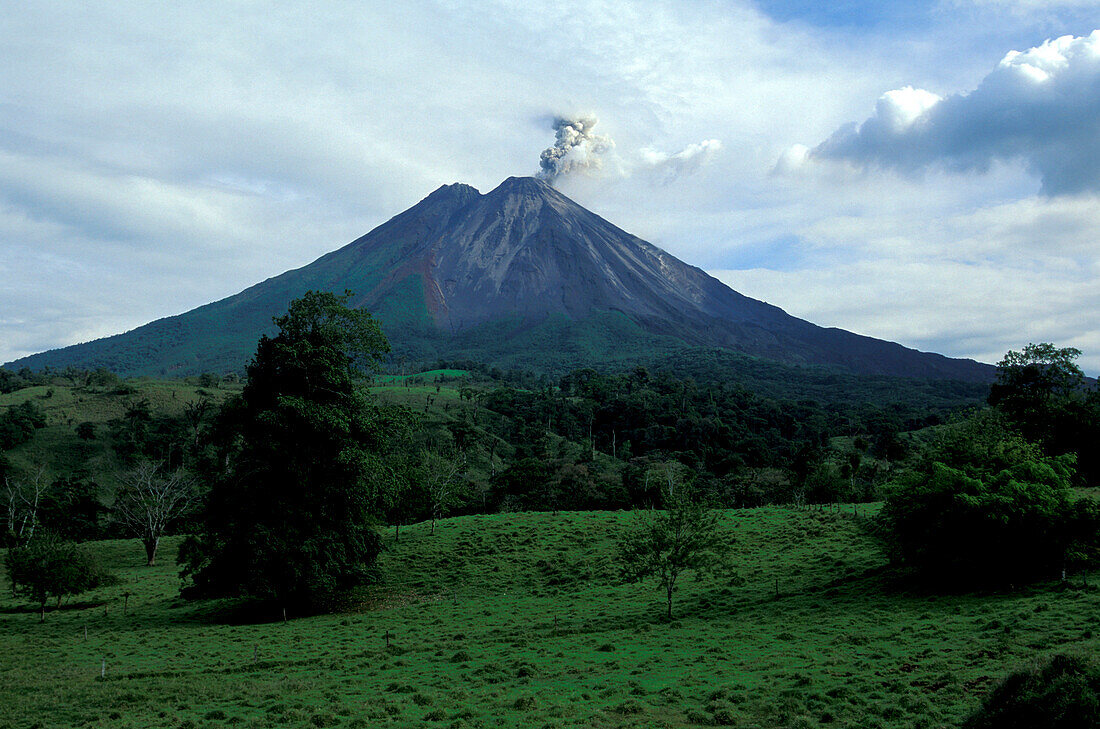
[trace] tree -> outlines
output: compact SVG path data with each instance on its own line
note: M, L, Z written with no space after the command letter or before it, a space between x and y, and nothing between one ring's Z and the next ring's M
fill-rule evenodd
M193 596L241 595L276 601L283 606L317 607L334 595L367 579L382 544L373 523L386 473L385 444L398 412L374 407L355 386L364 369L374 367L390 346L370 314L346 307L350 295L311 291L291 302L286 315L275 318L278 334L260 338L241 398L227 407L235 428L216 428L228 434L229 442L220 444L220 456L197 533L183 544L180 557L192 585L184 593Z
M187 514L195 506L197 495L191 476L181 468L169 472L162 464L144 460L120 477L121 486L116 494L113 510L114 519L143 543L146 553L148 566L154 565L160 539L167 531L172 522Z
M46 425L46 416L44 410L32 400L27 400L20 404L10 407L0 418L0 451L10 449L30 439L36 430Z
M49 483L45 466L40 465L25 475L20 477L12 473L5 473L2 496L5 505L6 525L5 541L10 545L18 545L33 538L39 522L39 511Z
M1028 438L1051 445L1057 431L1057 425L1070 401L1082 391L1086 379L1074 360L1082 353L1076 348L1057 348L1051 343L1030 343L1021 351L1010 350L997 365L997 380L991 387L988 401L1011 418Z
M48 599L56 597L58 608L64 596L77 594L111 582L115 579L105 572L91 555L74 543L62 541L51 535L40 535L23 545L10 549L5 558L5 566L14 592L31 598L40 607L40 620L44 621L45 606Z
M423 454L421 468L421 477L430 512L431 526L431 535L435 533L436 521L446 515L460 500L459 490L463 481L465 462L465 456L451 456L429 451Z
M94 482L86 477L73 475L55 479L48 489L39 510L39 520L43 528L63 539L82 541L105 538L100 521L106 510L100 498L100 487Z
M987 411L944 427L917 469L902 479L887 498L880 516L888 550L894 561L936 581L966 584L1017 582L1055 574L1069 563L1082 563L1100 542L1100 524L1093 509L1075 506L1071 488L1074 471L1073 454L1047 458L1037 446L1022 439L998 414Z
M1084 383L1084 375L1074 361L1082 354L1080 350L1071 347L1057 348L1051 343L1029 344L1021 351L1009 350L997 365L997 381L992 390L991 400L1029 402L1040 402L1054 398L1067 396L1080 389Z
M191 429L192 447L197 448L199 443L201 430L206 417L211 409L211 399L205 396L201 396L196 399L185 404L184 413L184 418L189 428Z
M150 452L150 433L152 429L153 417L151 406L147 397L125 401L125 411L122 417L114 419L109 423L115 451L125 463L132 464L142 456Z
M686 572L711 573L723 564L730 544L722 533L717 512L708 508L692 494L688 486L681 484L675 489L664 494L665 510L652 509L635 512L635 522L631 529L619 539L618 556L624 578L631 583L654 578L666 594L668 620L673 618L673 597L679 577Z

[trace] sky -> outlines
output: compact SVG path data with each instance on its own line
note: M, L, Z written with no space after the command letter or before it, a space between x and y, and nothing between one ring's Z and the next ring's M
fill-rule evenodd
M980 0L889 1L657 0L532 3L516 0L295 3L291 2L69 3L8 1L0 27L0 361L120 332L219 299L336 249L411 206L442 184L466 182L486 193L510 175L547 175L543 152L565 137L552 183L580 204L751 296L803 318L929 351L995 363L1007 350L1042 341L1079 348L1086 373L1100 370L1100 0Z

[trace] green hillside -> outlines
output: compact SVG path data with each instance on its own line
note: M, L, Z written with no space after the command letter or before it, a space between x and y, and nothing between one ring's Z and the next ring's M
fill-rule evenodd
M372 727L376 726L551 727L956 727L1002 674L1050 651L1094 653L1100 648L1100 592L1049 585L998 594L930 596L895 585L862 522L871 504L837 513L771 508L724 512L723 525L736 538L732 573L683 583L674 622L662 623L660 597L653 588L620 585L614 576L612 540L632 519L629 513L506 514L446 519L431 536L426 524L410 527L382 558L383 585L363 592L355 608L336 615L245 623L226 603L186 603L177 598L179 582L170 558L179 541L166 544L164 566L144 568L138 542L100 542L91 546L124 582L80 597L39 624L36 610L11 598L5 582L0 585L0 727Z
M85 472L93 479L105 484L112 483L120 465L109 438L110 423L123 417L129 405L144 402L155 417L180 418L188 405L204 398L218 404L241 389L239 385L222 383L213 388L181 380L158 380L141 378L106 387L80 387L62 384L27 387L8 393L0 393L0 416L10 407L31 400L45 412L46 426L36 431L32 439L2 454L17 468L26 471L45 465L49 474L53 477ZM93 423L95 438L81 438L75 429L84 422Z

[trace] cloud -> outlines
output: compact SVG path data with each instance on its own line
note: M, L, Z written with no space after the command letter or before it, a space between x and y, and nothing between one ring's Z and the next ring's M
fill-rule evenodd
M1063 346L1076 346L1086 353L1081 362L1090 374L1100 370L1100 312L1100 292L1083 276L1047 269L1004 268L963 261L914 261L902 263L881 258L833 266L826 270L777 271L765 269L710 272L738 291L779 306L791 313L824 326L835 326L923 350L994 363L1009 349L1018 349L1030 341L1051 341ZM1074 321L1068 320L1064 311L1079 304L1086 307Z
M1085 37L1063 36L1023 52L1010 51L971 93L942 97L925 90L907 87L885 93L877 102L874 115L862 123L844 126L810 152L808 159L846 161L858 167L882 167L912 173L940 164L953 171L986 171L994 162L1018 160L1042 180L1042 192L1051 195L1100 190L1100 29ZM779 170L792 169L791 151L776 165Z
M716 139L707 139L697 143L691 144L678 152L672 153L663 152L650 147L643 148L639 153L639 168L644 171L655 173L663 184L667 184L682 176L691 174L712 161L722 148L722 143Z
M892 22L841 28L775 20L755 0L691 3L674 0L598 0L588 3L518 3L513 0L415 0L394 4L331 0L320 15L313 4L292 1L265 15L252 5L205 0L167 5L121 0L111 3L23 3L0 24L6 64L0 78L0 278L0 360L124 329L226 296L347 243L446 183L460 181L487 191L509 175L528 173L552 137L545 113L590 111L601 120L594 130L616 142L600 169L557 179L577 202L695 265L724 269L752 266L813 273L894 244L937 254L935 222L964 209L1034 194L1035 180L998 162L985 177L928 172L924 186L903 175L854 180L841 165L802 165L830 172L783 177L766 174L791 140L823 140L845 120L862 118L869 98L906 83L932 90L973 89L1004 50L1091 26L1084 10L1069 21L986 10L938 9L919 27ZM1100 226L1068 214L1055 224L1017 232L1019 245L1061 250L1064 240L1086 241ZM1016 248L969 234L962 240L993 260ZM1060 317L1084 331L1087 300L1068 301ZM917 315L897 303L899 324ZM993 228L1009 211L989 211Z
M822 326L835 326L925 350L995 362L1009 349L1018 349L1029 341L1050 341L1084 350L1082 364L1091 374L1100 371L1100 294L1096 283L1100 268L1093 243L1100 234L1100 198L1091 194L1028 198L969 209L946 199L921 202L917 186L900 183L889 195L900 195L908 187L910 200L888 206L875 204L875 213L829 211L834 201L822 195L822 219L800 228L797 240L784 255L798 265L782 271L777 265L749 260L743 271L715 267L710 272L743 294L765 300Z

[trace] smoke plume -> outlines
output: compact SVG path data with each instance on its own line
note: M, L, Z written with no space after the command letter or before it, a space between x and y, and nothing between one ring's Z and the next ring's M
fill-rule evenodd
M556 133L554 145L540 153L540 169L536 176L551 183L561 176L579 171L586 172L600 169L603 164L603 159L614 147L614 141L608 136L595 134L592 130L598 120L593 117L567 118L557 117L552 125Z

